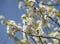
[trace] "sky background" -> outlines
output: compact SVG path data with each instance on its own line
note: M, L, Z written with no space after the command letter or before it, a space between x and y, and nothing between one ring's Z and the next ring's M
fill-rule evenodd
M16 21L16 23L21 23L22 25L21 16L24 12L25 14L25 10L21 9L23 10L19 10L18 5L18 0L0 0L0 15L6 16L5 17L6 19L10 19ZM8 39L9 38L6 32L6 26L5 26L0 23L0 44L5 44L3 43L10 44L14 44L14 41L12 39ZM22 38L20 32L18 32L17 35L21 38ZM56 8L58 8L57 5ZM45 29L46 29L46 28L45 27ZM6 40L7 39L7 42Z

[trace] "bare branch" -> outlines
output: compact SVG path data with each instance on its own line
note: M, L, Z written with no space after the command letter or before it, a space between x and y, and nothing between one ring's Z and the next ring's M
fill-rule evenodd
M54 19L49 16L46 16L49 18L54 22L60 27L60 24L54 20Z
M42 5L49 6L60 6L60 4L44 4Z

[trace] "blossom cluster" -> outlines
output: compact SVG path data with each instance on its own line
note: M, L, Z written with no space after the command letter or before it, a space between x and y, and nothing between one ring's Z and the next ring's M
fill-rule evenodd
M48 36L50 36L50 37L57 37L58 38L60 37L59 35L60 35L60 33L58 32L59 31L59 27L56 26L56 27L54 27L55 24L54 24L54 22L60 23L59 21L60 15L59 15L59 10L56 9L55 6L48 6L48 5L53 4L51 2L46 3L47 5L46 6L44 1L41 1L39 3L36 0L24 0L24 2L22 1L19 2L20 3L23 2L23 3L25 2L25 5L24 4L19 4L19 9L23 9L23 8L26 9L27 12L25 14L22 15L22 18L21 18L23 22L23 31L25 31L26 33L35 34L35 35L46 36L46 33L44 32L44 29L46 26L49 26L47 27L48 28L48 32L50 28L53 28L54 32L50 31L50 33L48 33ZM51 43L51 44L58 44L59 43L59 40L56 40L56 39L51 39L51 41L47 42L48 40L46 40L47 43ZM37 44L39 43L39 39L37 37L32 37L36 39L38 39L37 41L38 43ZM54 21L54 19L53 18L56 18L58 21ZM38 5L38 7L35 7L35 4L37 4ZM53 23L48 22L51 20L53 21ZM44 41L44 39L42 38L42 41ZM56 29L56 27L58 28L58 29ZM59 37L57 37L58 35ZM51 41L53 41L52 43ZM23 6L20 5L23 5ZM52 0L51 0L52 1ZM21 8L22 7L22 8ZM53 19L53 20L52 19ZM57 30L58 30L58 31Z
M22 43L20 44L34 44L32 43L31 42L29 39L30 37L33 41L32 42L36 43L37 44L41 44L39 43L46 44L60 44L60 39L59 41L60 37L60 15L58 14L60 14L59 10L56 9L55 6L51 6L52 4L49 0L48 3L44 2L44 1L30 0L19 0L19 6L18 4L19 9L25 9L26 11L26 13L22 14L21 18L22 20L23 26L19 25L13 20L7 20L5 21L3 16L0 16L0 18L3 24L7 25L7 33L9 36L10 37L11 37L15 40L17 44L18 44ZM20 41L16 36L16 32L17 32L20 31L24 33L22 33L23 35L23 39ZM54 3L57 3L53 0L50 0ZM56 1L57 1L58 0L56 0ZM57 20L56 21L56 19L57 19ZM46 27L47 27L47 28L46 29ZM52 30L51 31L51 29L52 29ZM46 32L45 33L45 31L46 31ZM33 35L34 35L34 36L33 37ZM49 37L51 38L48 38ZM18 42L19 42L19 43L18 43Z

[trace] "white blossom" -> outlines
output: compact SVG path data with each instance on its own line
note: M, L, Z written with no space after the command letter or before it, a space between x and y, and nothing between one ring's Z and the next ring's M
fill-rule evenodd
M47 19L47 15L46 16L45 14L44 19Z
M51 3L49 0L48 5L52 5L52 1Z
M49 43L47 44L51 44L53 43Z
M32 25L34 20L33 18L28 18L27 20L27 24L30 25Z
M15 35L15 33L13 31L15 30L10 28L12 27L8 26L7 27L7 33L9 37L13 38Z
M51 2L56 3L60 0L51 0Z
M56 31L56 32L51 33L50 36L51 37L53 37L60 38L60 33ZM58 44L59 42L60 41L56 39L52 39L54 44Z
M37 29L38 31L39 29L39 35L44 35L43 26L42 25L42 21L40 21L38 20L37 22L39 25Z
M37 2L34 0L30 0L28 1Z
M60 18L58 18L58 22L60 25Z
M59 33L57 32L51 32L49 35L53 37L54 37Z
M45 4L45 2L42 0L42 1L40 1L39 3L36 3L37 0L25 0L23 1L23 0L20 0L20 2L18 3L18 7L19 9L23 9L26 10L26 13L25 14L23 13L21 17L23 23L22 27L21 24L17 24L14 20L5 20L5 17L1 15L0 16L1 23L4 23L7 26L7 33L9 37L14 38L15 41L16 34L18 31L22 31L22 34L23 34L23 39L21 40L22 43L27 42L28 41L29 42L28 38L29 39L30 35L34 35L32 37L37 42L37 44L40 44L41 41L40 41L39 37L36 36L36 35L43 36L43 37L41 37L42 42L45 44L47 42L47 44L58 44L60 42L57 39L54 39L54 38L57 38L60 39L60 27L56 26L56 27L54 27L55 24L54 25L53 24L50 24L51 22L48 21L52 20L53 22L52 23L56 23L58 25L57 23L59 23L60 24L60 20L59 20L60 18L59 18L60 16L59 15L56 15L57 13L56 12L60 12L55 8L55 6L49 6L49 5L52 5L53 3L56 3L58 0L51 0L48 2L48 4L46 3L47 5L44 5ZM54 32L48 33L46 34L44 30L46 26L48 28L49 27L49 28L53 28L53 30ZM55 19L52 19L56 17L58 19L58 21L55 22ZM48 36L52 38L48 38L44 36ZM35 4L38 4L38 7L35 6ZM49 18L49 15L51 18ZM54 37L53 39L52 37ZM49 40L46 40L49 39ZM54 2L52 3L52 2ZM27 5L25 6L25 5ZM56 22L58 22L56 23ZM52 1L52 2L51 2ZM45 37L45 38L44 38ZM17 42L17 41L16 42Z
M52 9L50 13L49 12L49 16L54 17L56 16L54 14L57 10L56 9L52 7L51 9ZM48 10L49 10L49 9L48 8Z
M18 5L18 8L21 9L25 7L24 4L24 2L20 1Z
M7 26L7 34L13 36L15 36L15 33L18 31L22 30L22 27L16 24L16 22L12 20L11 19Z
M54 25L49 23L47 24L49 28L52 28L53 26Z
M26 13L25 15L24 13L21 17L21 18L23 22L23 24L26 24L24 23L28 21L26 21L27 19Z
M5 18L3 15L0 15L0 18L1 24L6 25L4 24Z
M60 32L60 27L56 27L55 26L54 31L56 31Z
M5 17L1 15L0 14L0 19L5 19Z
M45 3L41 1L39 4L39 7L44 7L45 9L46 6L42 4Z
M23 40L27 40L28 38L29 37L25 34L27 34L31 33L31 26L29 24L28 26L24 25L23 27L23 31L27 33L23 33Z

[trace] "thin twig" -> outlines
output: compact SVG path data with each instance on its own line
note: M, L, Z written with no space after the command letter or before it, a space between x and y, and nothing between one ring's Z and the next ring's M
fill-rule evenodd
M44 44L40 36L39 38L42 44Z
M33 41L35 44L37 44L37 43L34 38L30 36L30 37Z
M42 5L51 6L60 6L60 4L44 4Z
M60 24L54 20L54 19L49 16L46 16L49 18L54 22L60 27Z
M44 38L51 39L56 39L60 41L60 39L55 37L47 37L36 35L30 35L33 36Z

